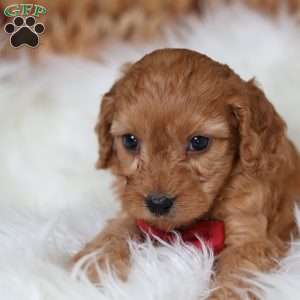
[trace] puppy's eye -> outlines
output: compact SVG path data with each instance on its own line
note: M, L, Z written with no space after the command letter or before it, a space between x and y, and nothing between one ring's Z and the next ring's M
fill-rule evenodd
M122 136L122 141L125 148L130 151L136 151L138 148L139 144L138 140L134 135L130 134L126 134Z
M200 136L193 136L190 141L188 146L188 150L191 151L195 152L198 151L202 151L206 150L209 144L210 140L208 137Z

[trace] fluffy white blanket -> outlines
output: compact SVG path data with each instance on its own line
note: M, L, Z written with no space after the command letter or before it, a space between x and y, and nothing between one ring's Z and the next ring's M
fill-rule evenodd
M135 60L148 51L158 47L186 47L206 53L219 61L227 63L246 79L255 76L288 123L290 136L300 145L300 128L299 111L300 89L300 27L284 14L274 21L241 7L223 9L207 15L205 19L199 20L192 16L183 20L178 28L180 35L167 28L165 41L138 47L117 43L107 50L101 63L68 57L46 57L40 65L32 66L25 57L14 61L0 61L0 267L0 298L6 300L79 299L126 299L134 300L143 299L168 300L205 299L209 293L208 284L212 269L213 258L207 253L202 254L181 246L153 248L151 244L139 245L132 244L133 268L128 283L119 282L113 275L108 275L102 288L95 288L81 275L79 280L66 271L64 267L69 257L100 230L104 222L116 212L117 204L110 190L111 176L107 173L94 170L97 148L93 130L99 106L100 95L108 89L118 74L119 67L122 63ZM255 283L262 298L276 300L300 298L300 246L295 241L288 257L280 263L280 270L267 274L258 274Z

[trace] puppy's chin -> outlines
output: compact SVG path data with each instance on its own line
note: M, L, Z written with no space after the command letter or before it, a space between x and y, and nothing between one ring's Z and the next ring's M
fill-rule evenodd
M151 224L151 225L164 231L170 231L178 227L177 224L178 226L177 222L173 222L176 221L171 219L173 218L163 217L152 217L144 220L146 221Z
M176 222L176 220L174 220L166 218L158 218L160 217L149 220L148 221L150 224L164 231L169 231L182 227L187 226L187 224L186 222L182 223Z
M204 212L190 218L181 218L175 215L170 214L165 216L156 216L148 214L143 218L142 216L143 221L144 220L153 226L160 229L164 231L170 231L175 229L187 227L194 224L195 223L202 219L206 219L208 215L208 211L204 211ZM136 219L141 219L141 217L140 217Z

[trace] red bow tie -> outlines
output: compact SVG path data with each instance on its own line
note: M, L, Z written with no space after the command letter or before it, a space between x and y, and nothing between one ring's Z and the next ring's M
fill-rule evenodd
M191 244L195 246L196 248L201 249L202 247L201 243L198 238L200 238L207 246L211 247L215 255L221 252L224 247L225 233L224 223L222 221L214 220L204 220L192 226L182 230L174 230L180 236L184 243ZM139 229L144 233L148 235L155 240L155 237L167 242L170 243L174 242L176 239L176 234L174 234L174 231L168 232L164 231L152 226L143 220L139 219L136 222Z

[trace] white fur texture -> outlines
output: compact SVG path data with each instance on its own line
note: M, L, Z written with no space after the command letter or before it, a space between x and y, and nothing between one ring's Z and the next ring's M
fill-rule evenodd
M0 61L0 68L0 298L8 300L34 300L51 299L75 300L92 299L168 300L205 299L209 292L209 278L212 272L213 259L208 252L203 254L181 246L155 248L149 243L142 245L132 244L133 268L128 283L119 282L112 274L107 276L102 288L93 287L82 275L72 276L65 269L65 265L71 255L100 230L104 222L116 212L117 206L110 189L111 177L108 173L94 170L97 152L97 145L93 130L99 107L100 97L116 79L120 65L137 59L150 50L160 47L183 47L197 50L229 65L245 79L255 76L288 124L290 136L300 146L300 121L299 117L300 85L300 27L292 20L283 14L278 20L272 21L242 7L232 7L209 13L201 21L194 17L185 18L177 28L181 34L176 34L169 28L166 32L166 41L138 47L124 44L117 44L107 50L102 63L67 57L46 57L40 65L32 66L25 57L12 61ZM263 300L292 300L300 298L300 243L295 241L288 257L280 263L280 270L272 273L259 275L254 281Z

